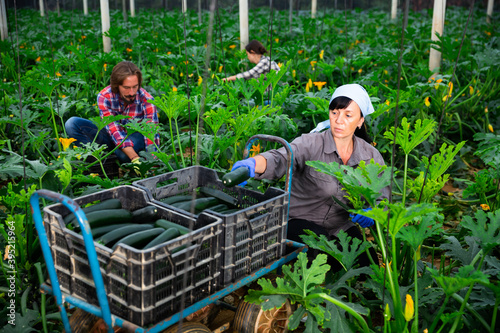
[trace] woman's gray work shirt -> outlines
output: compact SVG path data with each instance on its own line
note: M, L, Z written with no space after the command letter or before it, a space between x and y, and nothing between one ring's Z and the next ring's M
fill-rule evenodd
M294 155L292 179L292 185L289 218L303 219L311 221L325 228L331 235L335 235L341 230L346 230L354 225L349 218L349 213L333 200L332 195L350 207L352 207L347 198L345 198L346 192L342 190L342 186L335 177L316 171L311 167L306 165L306 161L322 161L328 163L335 162L344 165L337 151L335 142L331 130L320 133L314 133L304 134L300 137L295 139L291 144ZM284 148L277 149L260 154L267 159L267 170L262 174L256 174L255 179L279 179L286 173L287 165L287 154ZM361 138L353 136L353 151L347 165L356 168L362 159L368 164L372 158L375 162L381 165L385 164L380 152ZM385 187L379 201L390 196L389 188Z

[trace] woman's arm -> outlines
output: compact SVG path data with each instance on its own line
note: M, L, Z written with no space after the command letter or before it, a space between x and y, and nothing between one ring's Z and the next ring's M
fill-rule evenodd
M255 172L261 174L265 172L267 168L267 162L266 158L261 155L256 155L258 156L253 157L256 161Z

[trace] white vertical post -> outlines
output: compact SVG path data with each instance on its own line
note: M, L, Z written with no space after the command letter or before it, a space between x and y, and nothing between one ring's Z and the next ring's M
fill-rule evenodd
M83 0L83 5L84 15L88 15L88 0Z
M446 4L446 0L434 0L433 18L432 25L432 30L431 41L438 41L437 33L442 36L444 28L445 12ZM429 68L432 72L440 67L441 59L441 52L434 49L431 44L429 59Z
M198 24L201 25L202 23L202 5L201 1L203 0L198 0Z
M491 20L493 13L494 4L494 0L488 0L487 9L487 19L486 17L487 23L491 23Z
M293 32L292 31L293 14L293 1L295 0L289 0L289 33Z
M43 16L41 17L45 16L44 11L44 0L39 0L40 14L40 16Z
M8 37L8 31L7 18L6 11L5 0L0 0L0 36L2 41L7 39Z
M240 29L240 48L241 50L245 49L245 46L249 43L249 39L248 10L248 0L239 0L239 7Z
M312 0L311 5L311 18L315 18L316 17L317 7L317 0Z
M135 0L130 0L130 8L131 12L130 16L133 17L135 17Z
M391 7L391 19L394 20L397 18L397 10L398 0L392 0Z
M126 0L122 0L122 14L124 21L127 21L128 20L128 16L127 9Z
M187 0L182 0L182 11L184 14L187 10Z
M109 31L110 25L109 4L108 0L100 0L101 10L102 31L103 35L103 49L105 53L107 53L111 52L111 41L109 37L104 36L104 33Z

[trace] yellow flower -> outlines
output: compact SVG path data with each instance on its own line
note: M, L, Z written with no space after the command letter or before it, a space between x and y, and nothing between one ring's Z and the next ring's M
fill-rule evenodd
M256 146L254 145L252 145L252 148L250 150L250 157L254 157L255 156L259 153L260 153L261 147L259 142Z
M184 75L182 71L179 75L182 77Z
M157 47L154 51L154 52L158 52L159 50Z
M321 50L320 54L319 55L320 59L323 60L324 54L324 50Z
M488 130L493 133L494 131L493 127L490 123L488 126Z
M308 91L312 88L313 84L311 79L310 78L307 84L306 85L306 89L305 87L306 92L310 92Z
M360 68L358 71L359 75L360 74L362 73L362 69Z
M59 140L63 147L63 150L67 150L69 148L70 144L78 140L74 139L75 138L59 138Z
M448 84L449 89L448 90L448 96L451 97L453 89L453 84L454 83L450 82Z
M233 49L237 47L235 46L237 45L233 44L228 47L231 49Z
M321 90L322 88L327 82L313 82L313 83L317 88L318 86L318 90Z
M222 73L223 66L224 65L220 65L218 70L220 74L221 71Z
M480 205L482 209L486 211L489 210L490 210L490 208L488 204L482 204Z
M278 43L279 42L279 38L275 38L275 42Z
M469 92L471 96L474 92L474 88L471 86L469 86Z
M388 71L386 70L384 70L384 74L387 75L388 75Z
M414 303L412 299L411 295L407 294L406 297L406 304L404 312L404 316L406 320L406 321L410 321L413 317L414 315Z
M175 87L174 87L171 89L175 92L177 92L177 88Z
M279 68L281 68L283 64L280 62L278 64Z
M386 100L385 104L389 106L390 105L390 101L388 100Z
M430 97L429 96L425 98L424 103L428 108L430 105Z
M97 173L91 173L90 176L93 177L97 177L100 175Z
M314 67L317 62L318 61L311 61L310 64L313 69L314 69Z
M56 76L61 77L62 75L58 72L56 72Z
M292 70L292 75L294 79L296 76L296 70L294 70L296 69Z
M299 50L298 53L298 54L302 54L304 51L303 50Z
M104 71L107 71L107 65L105 62L103 66L104 67Z
M167 55L169 55L173 52L169 51L168 50Z
M174 71L174 66L171 66L171 70Z
M11 245L7 245L5 249L4 260L8 260L9 256L10 249Z
M130 48L126 48L126 52L130 53L131 51L132 53L132 49Z
M423 332L424 333L428 333L428 329L424 329Z
M41 60L41 57L39 57L41 56L37 57L35 61L38 62L42 61Z
M484 112L487 113L488 113L488 108L486 105Z
M202 79L201 75L198 79L198 85L201 85L203 81L203 77Z
M81 39L85 39L86 37L87 36L83 35L82 34Z
M184 64L186 64L186 65L190 62L186 60L185 62L184 60Z
M63 94L64 95L60 95L61 98L65 98L67 96Z

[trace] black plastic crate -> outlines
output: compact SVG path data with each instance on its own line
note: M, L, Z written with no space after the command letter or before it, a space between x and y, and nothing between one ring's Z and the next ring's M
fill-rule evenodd
M223 244L222 285L227 286L264 267L284 255L286 238L288 205L288 192L274 188L269 188L265 194L237 186L229 188L225 186L219 178L215 170L199 166L194 166L134 182L133 185L146 191L152 201L159 205L189 216L197 217L191 213L161 202L160 200L171 196L183 194L191 194L200 187L208 187L222 191L235 199L240 210L231 214L223 214L209 210L206 211L222 219L224 228Z
M148 250L138 250L126 245L118 245L114 251L102 245L95 243L98 260L110 306L112 313L137 325L145 326L159 322L179 311L181 298L183 295L186 307L212 294L220 288L222 257L221 252L222 230L222 222L220 218L206 214L201 214L196 218L184 215L169 209L150 203L144 190L131 186L120 186L115 188L74 199L81 206L91 202L113 198L119 198L123 207L132 211L147 205L155 205L158 209L159 217L186 227L203 226L198 229ZM66 228L62 217L70 212L64 205L56 204L44 208L44 221L47 234L60 284L63 291L98 306L95 288L82 236ZM185 248L177 252L172 251L182 246Z

